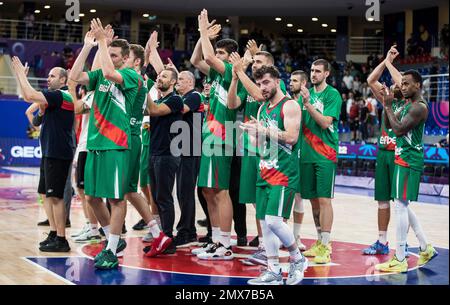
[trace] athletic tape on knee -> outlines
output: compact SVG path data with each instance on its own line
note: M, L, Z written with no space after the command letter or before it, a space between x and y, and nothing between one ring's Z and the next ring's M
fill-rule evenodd
M378 209L388 209L390 208L390 204L385 202L379 202L378 205Z
M299 200L296 196L296 198L294 202L294 212L299 213L304 213L304 204L302 199L300 198Z

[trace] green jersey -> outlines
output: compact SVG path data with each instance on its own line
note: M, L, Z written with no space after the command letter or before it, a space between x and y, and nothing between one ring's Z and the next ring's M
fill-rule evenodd
M336 162L339 148L338 127L338 123L342 101L341 96L337 90L328 84L322 92L316 93L314 87L309 89L310 95L310 103L318 112L325 116L333 117L333 123L326 129L322 129L311 116L304 106L302 107L301 146L302 157L300 161L303 163Z
M401 166L411 168L415 170L422 171L424 163L424 154L423 137L425 122L422 122L415 127L406 134L396 138L395 163ZM404 118L405 118L409 110L412 105L411 101L410 103L405 103L404 107L400 111L400 115L399 119L401 123ZM428 107L425 101L420 100L416 103L424 103Z
M130 139L131 132L130 123L130 112L138 91L139 79L139 75L132 69L126 68L116 71L122 75L123 80L123 84L116 84L104 78L101 69L88 72L89 80L88 91L95 90L94 101L90 111L90 116L88 130L87 150L114 150L129 149L131 144Z
M234 123L236 120L237 110L232 110L227 107L227 94L232 78L232 66L230 63L224 62L225 68L224 76L210 67L208 76L211 81L210 97L208 110L202 130L202 140L212 146L215 145L228 145L233 146L233 134L226 136L225 122L230 122Z
M294 145L275 143L268 138L259 150L260 159L259 166L259 174L257 182L257 186L278 185L288 187L297 190L299 185L299 155L300 141ZM283 106L290 98L284 97L279 103L271 108L268 101L264 102L259 113L259 121L266 127L274 127L285 132Z
M385 119L383 114L381 124L380 135L378 138L378 146L379 150L382 150L395 151L396 143L396 138L395 134L392 129L390 129L386 128ZM404 104L404 100L400 100L395 102L394 102L392 106L393 111L395 112Z
M244 123L252 119L250 118L252 117L256 118L258 113L259 107L264 103L256 101L251 95L249 95L247 90L242 86L242 89L237 93L241 101L241 109L244 108L243 119ZM242 143L245 154L248 151L256 152L256 148L250 144L249 138L247 133L242 133ZM286 95L286 86L283 80L280 80L280 88L284 95Z
M131 115L130 121L131 131L131 135L141 135L141 128L143 121L143 115L146 105L147 95L148 91L147 84L141 75L138 75L138 91L136 97L132 106L130 115Z

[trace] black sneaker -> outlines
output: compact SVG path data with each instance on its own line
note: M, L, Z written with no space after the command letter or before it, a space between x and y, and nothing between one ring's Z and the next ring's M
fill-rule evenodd
M40 222L39 221L37 225L40 226L49 226L50 224L49 225L49 220L48 219L46 220Z
M201 219L197 221L197 224L202 227L207 227L207 219Z
M244 237L238 237L237 240L237 246L238 246L242 247L247 246L247 239L244 235Z
M127 232L126 226L124 222L122 230L122 234L126 234Z
M145 223L144 219L142 219L131 228L134 230L139 230L137 231L144 230L147 224Z
M173 241L174 245L175 243L176 248L183 248L195 245L197 244L197 239L194 237L180 236L176 235Z
M212 243L212 239L211 236L207 235L206 236L200 237L198 240L198 242L203 244L206 243Z
M59 238L57 237L48 243L40 247L39 250L43 252L70 252L70 250L71 250L68 242L66 239L62 240Z
M45 245L52 241L56 238L56 231L51 231L48 235L46 239L39 243L40 247Z
M258 247L259 245L259 239L257 235L254 239L249 242L249 246L254 247Z
M172 242L169 247L165 250L164 250L163 254L175 254L176 252L176 247L175 243Z

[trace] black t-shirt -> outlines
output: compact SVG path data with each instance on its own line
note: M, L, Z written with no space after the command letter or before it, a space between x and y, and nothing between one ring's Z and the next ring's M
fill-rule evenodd
M183 120L188 123L189 127L190 135L189 154L181 154L184 156L191 156L195 155L197 156L201 155L201 140L202 124L204 111L204 107L202 103L200 93L194 90L191 90L182 97L183 103L189 107L190 111L183 114Z
M360 121L361 123L365 123L369 113L368 107L367 106L363 106L360 110Z
M67 87L64 87L59 90L43 90L42 92L46 99L48 104L43 117L40 135L40 139L42 151L42 155L45 157L67 160L73 159L75 146L73 135L74 117L74 106L73 102L65 99L61 90L67 90Z
M179 131L172 133L170 131L171 124L177 121L182 119L183 102L181 97L173 92L168 95L154 102L157 104L165 103L171 110L171 113L167 115L163 116L151 116L151 139L150 137L151 148L150 150L151 156L161 156L172 155L170 149L170 145L173 138L179 134Z

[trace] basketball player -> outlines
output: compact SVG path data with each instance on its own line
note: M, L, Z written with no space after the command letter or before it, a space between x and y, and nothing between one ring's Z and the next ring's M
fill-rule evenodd
M88 90L95 90L94 98L95 102L91 111L87 143L88 153L86 164L91 170L85 173L85 191L87 199L102 227L108 241L107 245L95 259L95 267L101 269L108 269L117 268L118 264L117 253L124 249L126 243L120 237L126 213L126 204L124 198L129 182L129 175L128 171L131 141L129 111L138 93L139 76L133 69L127 68L126 64L130 50L129 44L124 40L114 40L108 48L105 31L99 19L93 19L91 23L91 31L86 34L83 47L72 69L70 78L79 83L88 86ZM98 43L101 69L89 72L81 72L90 51L95 43L95 39ZM111 205L111 220L106 208L102 203L102 198L107 198Z
M391 195L394 199L395 209L397 242L395 255L388 262L376 265L375 269L385 272L408 272L408 266L406 256L406 246L408 227L412 227L420 244L419 253L418 267L422 267L439 253L429 244L417 217L409 206L410 201L417 201L424 161L423 138L424 127L428 116L428 105L421 94L422 86L422 76L415 70L409 70L403 73L401 87L401 92L406 102L396 115L393 109L394 94L384 86L381 89L382 100L384 107L384 115L387 128L392 128L396 136L394 179L392 180Z
M280 74L274 66L264 66L258 70L253 75L266 101L260 108L258 112L258 120L253 119L242 125L243 130L249 134L257 146L260 158L256 200L257 216L261 224L268 262L268 268L257 278L249 280L247 284L256 285L278 285L283 284L282 273L279 263L279 239L288 250L290 255L290 266L286 285L297 285L302 279L307 266L307 261L298 248L293 234L282 218L289 219L298 183L299 173L298 163L300 142L298 141L301 117L301 109L297 102L286 97L280 89Z
M339 141L338 136L338 123L342 101L340 93L334 88L325 82L330 73L330 63L323 59L318 59L312 63L310 76L313 87L308 90L304 85L301 89L304 116L302 126L300 172L302 179L300 190L303 199L310 199L318 237L316 243L303 255L314 257L314 262L320 264L330 263L332 250L330 240L333 218L332 199L334 195L334 185Z

